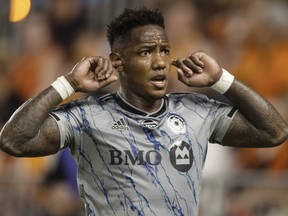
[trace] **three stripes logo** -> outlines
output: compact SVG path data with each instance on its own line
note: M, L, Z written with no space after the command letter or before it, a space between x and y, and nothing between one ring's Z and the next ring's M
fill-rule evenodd
M121 118L115 122L111 127L111 129L116 130L128 130L129 128L123 118Z

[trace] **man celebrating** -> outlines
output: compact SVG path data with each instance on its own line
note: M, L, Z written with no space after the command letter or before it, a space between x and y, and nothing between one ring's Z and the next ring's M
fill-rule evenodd
M59 78L46 89L22 105L5 125L1 133L1 149L11 155L22 157L34 157L53 154L64 148L69 148L78 165L78 183L80 195L85 203L87 215L194 215L198 215L199 197L202 176L201 175L208 148L208 142L237 147L271 147L279 145L287 139L288 133L287 125L273 107L255 92L238 81L228 72L220 67L214 59L202 52L197 52L185 58L171 60L169 42L165 32L164 19L159 11L142 8L138 10L127 9L108 26L108 39L111 49L109 59L101 57L85 57L67 74ZM210 87L225 95L235 106L208 99L205 95L193 93L166 93L171 65L176 66L179 80L190 87ZM100 97L88 96L57 107L61 102L75 92L83 92L92 93L115 81L119 77L120 81L120 91ZM115 75L116 70L119 76Z

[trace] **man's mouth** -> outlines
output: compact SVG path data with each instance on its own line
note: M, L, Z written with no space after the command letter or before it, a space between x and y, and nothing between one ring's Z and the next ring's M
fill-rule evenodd
M158 75L154 77L151 79L151 81L155 87L156 86L158 88L164 88L166 84L167 78L165 75Z

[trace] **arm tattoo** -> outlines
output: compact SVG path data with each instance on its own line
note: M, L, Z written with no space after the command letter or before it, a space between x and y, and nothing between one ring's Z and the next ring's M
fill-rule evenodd
M269 147L278 145L284 142L288 138L288 134L287 124L273 106L267 101L254 91L243 84L235 80L230 88L225 95L238 108L240 113L236 114L235 118L232 123L224 139L224 145L244 147Z
M42 155L49 154L53 152L48 148L46 154L44 147L49 146L48 143L57 141L57 133L59 133L58 128L56 124L52 119L48 120L49 113L55 109L56 107L62 100L58 92L54 88L50 86L42 92L33 98L24 103L12 116L3 128L1 132L1 148L5 151L6 147L9 154L17 155L21 153L22 154L18 156L29 156L33 155L37 156L38 153ZM52 145L56 146L60 143L55 143ZM41 142L41 145L35 145Z

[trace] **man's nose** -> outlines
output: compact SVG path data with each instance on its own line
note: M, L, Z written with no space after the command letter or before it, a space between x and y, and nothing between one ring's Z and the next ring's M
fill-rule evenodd
M161 53L160 52L156 54L155 55L153 59L153 63L152 66L154 70L164 69L166 66L168 60L167 56L165 56Z

